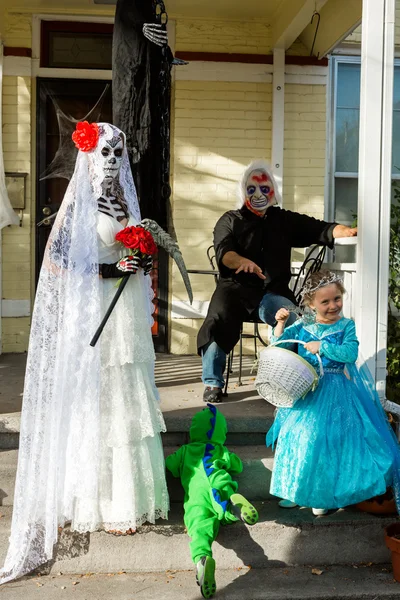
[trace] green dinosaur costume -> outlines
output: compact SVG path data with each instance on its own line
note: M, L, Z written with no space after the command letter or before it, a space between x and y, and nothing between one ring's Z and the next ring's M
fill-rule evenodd
M218 533L220 524L239 520L229 509L229 498L237 491L238 483L232 480L231 475L240 473L243 468L240 458L233 453L228 451L224 445L226 439L227 429L226 419L212 404L208 404L206 408L196 414L193 418L190 430L190 443L183 446L175 453L167 457L166 465L173 476L181 478L182 485L185 491L184 506L184 521L189 535L192 539L190 546L192 559L196 563L203 556L212 556L211 546Z

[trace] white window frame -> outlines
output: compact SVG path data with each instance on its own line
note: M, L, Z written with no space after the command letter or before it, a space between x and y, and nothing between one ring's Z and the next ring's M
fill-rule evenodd
M327 190L324 216L327 221L335 221L335 186L337 177L353 179L358 180L359 172L337 172L335 168L336 164L336 118L337 92L338 70L339 64L359 64L361 69L361 57L354 55L334 55L330 57L329 72L329 85L328 89L329 99L329 103L327 131L327 170L326 174L327 182ZM400 172L398 173L392 173L392 180L400 180ZM400 67L400 58L394 60L394 67Z

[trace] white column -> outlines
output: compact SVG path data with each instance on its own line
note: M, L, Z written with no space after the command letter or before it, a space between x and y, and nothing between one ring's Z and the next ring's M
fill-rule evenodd
M273 87L272 110L272 166L280 194L282 197L283 175L284 130L284 111L285 71L285 50L280 48L274 48L273 53Z
M356 316L361 356L366 360L380 395L384 398L386 373L386 349L387 327L389 246L390 224L392 131L395 0L363 0L362 24L360 130L358 210L359 237L356 284Z

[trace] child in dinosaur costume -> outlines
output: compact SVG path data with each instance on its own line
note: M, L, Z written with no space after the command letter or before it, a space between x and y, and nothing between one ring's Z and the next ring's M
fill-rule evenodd
M216 592L215 575L215 561L212 557L212 545L218 534L220 523L227 524L240 519L251 526L258 521L258 512L244 497L237 493L238 483L232 480L231 475L240 473L243 468L240 458L228 450L224 445L226 439L227 427L226 419L213 404L208 404L206 408L194 415L189 433L190 442L166 458L166 465L173 476L180 477L185 492L184 505L184 521L191 540L190 547L192 559L196 566L196 579L204 598L209 598Z

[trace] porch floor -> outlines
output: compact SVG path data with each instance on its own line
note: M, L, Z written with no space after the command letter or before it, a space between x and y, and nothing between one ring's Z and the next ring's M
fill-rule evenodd
M198 356L192 355L183 356L179 355L159 354L156 361L155 372L157 386L160 394L162 410L166 419L168 429L174 431L187 431L191 419L194 413L204 407L202 396L204 387L201 381L201 360ZM238 382L239 360L235 358L229 384L228 395L218 407L225 415L229 421L236 421L243 418L251 422L270 421L273 414L273 407L263 400L257 393L254 386L255 373L250 372L255 359L251 356L244 356L243 363L242 379L243 385L239 387ZM0 356L0 414L12 414L15 418L21 409L26 358L25 354L4 354Z

